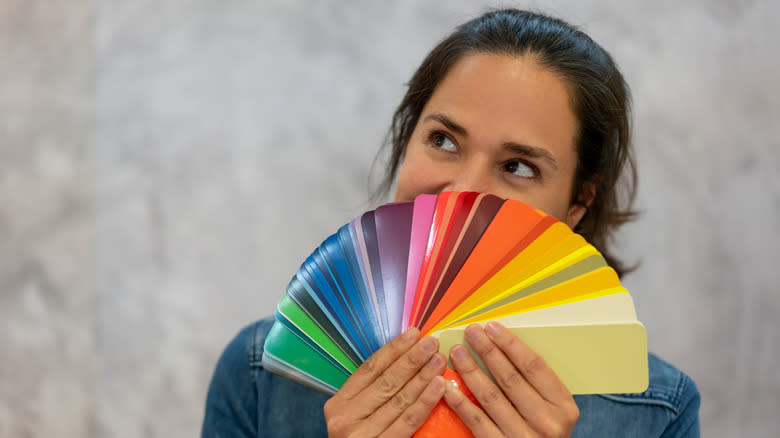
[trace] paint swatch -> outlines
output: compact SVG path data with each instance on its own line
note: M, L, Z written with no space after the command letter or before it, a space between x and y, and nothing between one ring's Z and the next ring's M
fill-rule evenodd
M413 202L387 204L365 214L342 227L315 249L294 275L275 312L276 321L266 340L263 361L265 368L327 393L334 393L366 358L402 331L413 326L438 339L445 355L454 344L464 343L463 334L466 325L494 320L500 321L539 353L573 394L642 392L648 385L646 332L636 317L632 299L598 251L561 222L521 202L473 192L445 192L438 195L421 195Z

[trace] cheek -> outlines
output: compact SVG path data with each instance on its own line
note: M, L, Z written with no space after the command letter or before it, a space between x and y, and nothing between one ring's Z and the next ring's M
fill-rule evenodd
M409 201L413 200L416 196L429 190L429 178L425 175L428 173L426 167L417 162L411 162L407 160L402 165L398 177L398 181L395 200L396 202Z
M522 201L537 209L541 210L562 222L566 222L568 215L569 206L565 196L559 192L554 190L544 190L542 191L516 196L514 198Z
M557 219L562 222L567 222L568 216L568 205L556 205L546 210L551 215Z
M446 184L446 177L442 171L428 158L417 150L411 149L405 158L399 170L395 201L398 202L414 200L417 195L425 193L436 193L442 185Z

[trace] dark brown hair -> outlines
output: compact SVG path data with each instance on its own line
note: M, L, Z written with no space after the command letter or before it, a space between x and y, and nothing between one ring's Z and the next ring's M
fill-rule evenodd
M531 55L535 61L564 80L568 87L574 110L579 122L579 130L576 144L578 163L572 189L572 203L581 203L579 196L588 185L596 188L595 196L582 219L575 229L601 252L607 261L621 276L630 270L609 251L608 244L615 229L634 218L636 214L631 208L636 192L637 176L633 148L631 144L630 101L629 89L610 55L587 35L564 21L541 14L513 9L502 9L488 12L459 26L430 52L410 80L407 92L394 115L388 135L392 150L380 191L386 193L391 186L423 108L450 68L464 56L475 53L489 53L513 56Z

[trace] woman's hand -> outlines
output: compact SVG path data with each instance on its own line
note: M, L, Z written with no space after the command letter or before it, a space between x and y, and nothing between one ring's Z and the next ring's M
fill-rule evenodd
M466 339L471 347L480 357L496 380L498 386L481 370L466 348L459 344L450 350L450 358L457 371L481 405L482 409L474 405L458 390L449 383L444 398L449 405L477 437L569 437L580 414L571 394L539 355L533 351L515 335L498 323L489 322L484 329L477 325L468 326L465 333Z
M418 329L410 329L381 348L359 367L336 394L325 403L324 413L330 437L375 437L379 436L410 437L425 421L431 411L445 393L445 382L441 375L445 369L446 357L438 351L438 341L433 338L421 338Z

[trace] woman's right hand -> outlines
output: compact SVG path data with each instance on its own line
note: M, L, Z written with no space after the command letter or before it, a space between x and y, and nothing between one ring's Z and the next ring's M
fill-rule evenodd
M441 375L445 369L446 357L438 351L438 340L428 337L421 339L419 331L413 328L403 333L381 348L365 361L347 380L339 391L325 403L324 411L329 437L407 437L412 435L425 421L445 392L445 381Z

